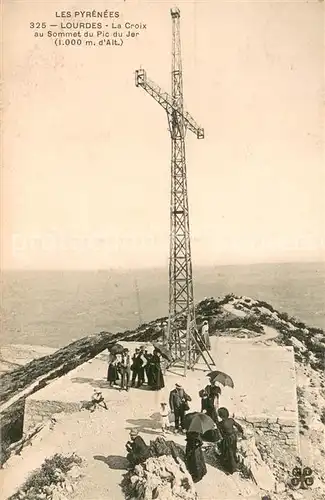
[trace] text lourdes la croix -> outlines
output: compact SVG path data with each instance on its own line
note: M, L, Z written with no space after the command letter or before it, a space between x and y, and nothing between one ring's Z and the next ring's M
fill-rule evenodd
M120 13L117 11L92 11L55 11L55 18L73 18L77 21L61 22L60 25L60 29L102 29L104 25L100 22L88 22L86 20L93 18L115 19L116 20L120 17ZM146 24L142 23L132 23L128 21L123 24L121 24L116 21L111 23L111 29L123 29L121 28L130 29L146 29ZM82 21L80 23L79 19L85 20L86 22Z

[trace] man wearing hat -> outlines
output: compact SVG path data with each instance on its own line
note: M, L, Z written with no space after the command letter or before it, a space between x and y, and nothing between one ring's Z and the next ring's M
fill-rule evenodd
M140 352L140 348L136 348L132 358L132 367L131 365L132 373L132 377L131 386L134 387L136 383L139 388L139 372L142 366L143 362L141 358Z
M211 350L211 347L209 333L209 325L207 320L204 320L203 322L201 331L205 346L207 350Z
M141 387L145 382L145 370L147 363L147 353L144 345L143 344L140 348L139 356L142 361L141 367L140 365L139 368L139 373L138 378L139 382L138 383L138 387Z
M125 389L127 391L129 390L130 382L131 371L131 367L129 351L126 347L123 351L121 360L120 364L121 380L121 390Z
M179 430L184 431L185 427L184 422L185 413L189 408L188 402L191 401L191 397L186 393L180 384L175 384L175 388L170 393L169 399L169 403L171 411L174 415L175 419L175 431L178 432ZM178 428L181 427L181 429Z
M130 434L130 440L126 444L126 449L128 453L127 458L130 463L132 467L145 461L150 457L150 449L141 436L139 436L137 429L131 429Z

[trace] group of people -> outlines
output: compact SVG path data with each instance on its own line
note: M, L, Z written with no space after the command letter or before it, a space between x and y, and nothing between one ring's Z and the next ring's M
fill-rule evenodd
M243 437L243 428L234 419L230 417L229 412L226 408L222 407L217 410L217 419L215 422L216 426L213 440L216 444L216 451L222 465L226 473L233 474L238 469L237 450L237 437L239 432ZM188 470L191 475L194 482L198 482L204 477L207 472L202 446L204 442L205 436L196 432L188 432L186 436L186 465Z
M243 435L243 429L234 419L229 416L229 411L223 407L219 408L219 400L221 393L221 388L211 381L199 394L201 398L201 412L206 414L215 422L215 428L210 432L203 435L197 432L188 432L186 429L186 412L190 409L189 404L192 400L181 385L177 383L169 396L169 409L166 402L162 402L160 411L162 430L164 433L169 429L171 420L175 421L175 432L186 433L186 441L185 458L187 468L194 482L198 482L204 477L207 472L202 446L205 441L215 442L215 448L220 461L225 471L230 474L234 473L237 469L238 465L237 458L237 437L238 433ZM127 444L128 458L131 464L135 465L144 461L150 456L150 449L136 430L132 429L130 436L130 440Z
M118 385L118 381L120 381L119 389L129 391L130 387L135 387L139 388L145 384L152 390L158 391L164 387L164 379L161 366L161 354L156 348L151 354L143 347L136 348L132 358L128 348L125 348L121 354L109 354L109 360L107 376L107 380L111 387Z
M211 381L199 394L201 401L201 412L209 416L213 421L215 425L214 429L203 435L197 432L189 432L186 428L186 412L190 409L189 404L192 400L181 385L177 383L169 395L169 405L162 401L160 409L161 425L163 433L169 430L172 420L176 433L186 433L186 439L185 460L187 468L194 482L200 481L207 472L202 446L205 441L214 442L216 452L226 472L232 474L237 470L237 433L243 434L243 429L234 419L229 416L229 411L223 407L218 407L221 394L221 389L215 382ZM116 356L112 356L109 363L107 379L111 385L115 384L120 376L121 380L120 389L129 390L129 387L141 387L145 382L152 390L159 390L165 386L161 366L161 356L159 351L155 349L151 355L144 346L136 350L131 360L128 349L124 349L120 359ZM136 430L132 429L130 433L130 439L126 445L128 461L134 466L150 458L150 448ZM206 349L210 350L209 328L208 321L202 323L201 339Z

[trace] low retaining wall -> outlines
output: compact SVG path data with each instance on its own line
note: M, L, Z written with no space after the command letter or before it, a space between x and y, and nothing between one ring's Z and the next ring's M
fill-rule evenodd
M299 449L299 426L297 418L297 412L291 416L275 418L267 418L264 416L250 417L244 418L243 423L247 426L253 429L255 434L262 434L281 445L289 447L296 451Z
M25 415L23 429L24 434L28 434L37 426L51 420L54 415L62 412L67 413L73 413L79 411L80 407L80 403L55 401L47 401L46 404L42 401L38 401L33 399L27 398L25 405Z

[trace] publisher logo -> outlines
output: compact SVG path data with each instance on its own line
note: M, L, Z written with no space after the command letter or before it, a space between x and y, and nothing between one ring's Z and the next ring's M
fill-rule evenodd
M305 489L312 486L314 482L314 479L312 475L313 473L312 469L309 467L302 468L298 467L296 467L292 470L291 485L296 489L301 489L299 488Z

